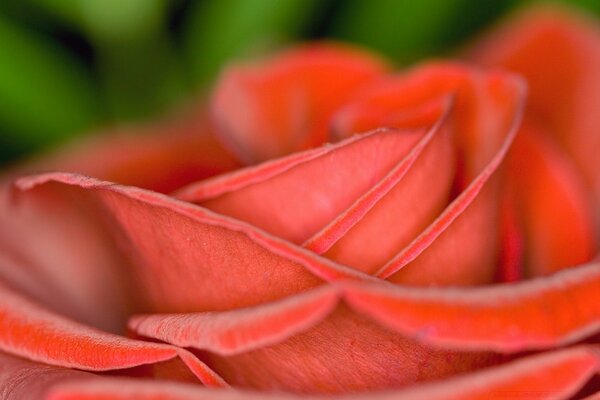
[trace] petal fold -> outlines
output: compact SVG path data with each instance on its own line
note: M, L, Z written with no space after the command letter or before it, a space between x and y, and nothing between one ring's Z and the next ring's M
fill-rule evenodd
M182 360L202 382L208 385L224 385L223 381L205 365L190 354L184 354L179 350L170 346L140 341L104 332L78 323L44 309L2 285L0 289L0 350L32 360L51 365L94 371L108 371L125 369L147 364L157 363L172 359L180 355Z
M600 329L600 264L591 264L566 271L547 277L519 283L469 289L418 289L367 284L346 286L345 300L354 309L403 334L408 335L423 343L454 349L486 350L510 353L528 350L538 350L572 343L597 333Z
M182 347L192 347L224 355L229 355L252 350L267 345L279 342L290 336L309 329L330 314L337 304L338 296L334 287L325 286L280 301L250 308L216 313L172 314L154 314L133 316L129 322L129 328L140 335L164 341Z
M131 261L132 273L141 289L148 312L191 312L224 310L249 306L271 301L317 286L325 280L350 279L368 279L365 275L329 261L290 243L269 235L248 225L211 212L206 209L153 192L71 174L55 173L22 178L16 182L20 190L15 193L17 200L36 195L36 190L42 188L69 193L75 201L89 201L96 206L95 216L100 216Z

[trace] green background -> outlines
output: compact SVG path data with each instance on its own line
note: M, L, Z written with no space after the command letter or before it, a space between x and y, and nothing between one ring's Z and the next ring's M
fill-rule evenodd
M400 65L406 65L428 56L451 54L456 47L514 9L535 2L528 0L211 0L0 0L0 163L8 163L26 155L61 143L100 127L152 118L167 113L182 103L205 95L223 64L233 59L263 54L293 41L323 38L336 38L361 44L381 52ZM600 0L558 0L600 15Z

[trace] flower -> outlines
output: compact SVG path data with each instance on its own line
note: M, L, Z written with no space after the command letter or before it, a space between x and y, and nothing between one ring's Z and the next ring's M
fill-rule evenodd
M494 34L468 56L481 64L508 66L526 79L509 71L454 62L432 62L395 75L375 56L337 44L308 44L260 63L227 69L216 86L208 114L202 111L150 128L154 133L108 137L25 166L16 178L4 179L0 211L0 366L0 385L6 398L30 398L47 394L51 399L148 398L298 398L303 394L361 393L356 398L565 398L578 392L600 369L600 348L592 343L600 328L600 265L591 261L596 251L597 160L588 153L600 136L591 132L595 114L581 113L594 107L595 57L600 56L598 28L580 25L578 17L545 12L532 14ZM565 77L552 65L557 58L574 72ZM529 81L532 101L525 107L525 81ZM26 176L25 170L47 171ZM192 382L222 389L205 389Z

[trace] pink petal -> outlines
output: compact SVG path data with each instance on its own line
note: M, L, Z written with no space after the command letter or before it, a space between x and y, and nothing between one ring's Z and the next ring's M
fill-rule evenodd
M232 309L275 300L316 286L324 280L347 279L366 279L364 275L328 261L289 243L268 235L251 227L190 204L178 201L166 196L136 188L121 186L75 175L55 173L23 178L18 181L18 186L29 191L17 193L17 199L35 196L38 190L43 188L61 193L67 193L78 201L89 201L96 205L96 213L104 218L103 222L111 225L125 252L131 257L133 272L149 302L148 309L159 312L182 312Z
M293 335L311 328L330 314L338 303L338 292L328 285L320 288L272 303L251 308L228 311L188 314L156 314L135 316L130 319L129 326L137 334L167 342L182 347L192 347L226 355L237 354L282 341Z
M403 334L428 344L452 349L509 352L547 348L575 342L600 331L600 264L592 264L561 272L549 277L514 284L465 290L453 289L416 289L368 284L347 286L345 298L352 308Z
M319 145L327 141L330 117L360 86L380 76L384 71L383 63L371 54L337 44L322 43L301 46L279 55L274 59L257 66L233 67L225 71L217 84L213 98L213 110L224 140L241 158L250 162L262 161Z
M101 331L73 321L44 309L4 286L0 286L0 350L32 360L58 366L82 369L90 371L106 371L124 369L146 364L158 363L179 356L182 360L203 383L213 386L221 386L225 383L205 365L187 352L165 345L139 341Z

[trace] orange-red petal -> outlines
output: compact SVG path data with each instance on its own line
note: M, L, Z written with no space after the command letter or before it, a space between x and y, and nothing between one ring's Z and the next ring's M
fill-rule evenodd
M333 43L314 43L297 47L257 66L233 67L225 71L218 82L213 97L212 106L215 118L225 143L243 159L252 163L277 157L296 151L318 146L328 141L330 117L360 86L382 75L385 69L382 62L374 56L362 51Z
M471 289L421 289L370 284L347 286L345 298L351 307L395 330L425 343L454 349L489 350L501 352L516 352L526 350L549 348L575 342L600 332L600 265L596 263L564 271L548 277L518 283Z

